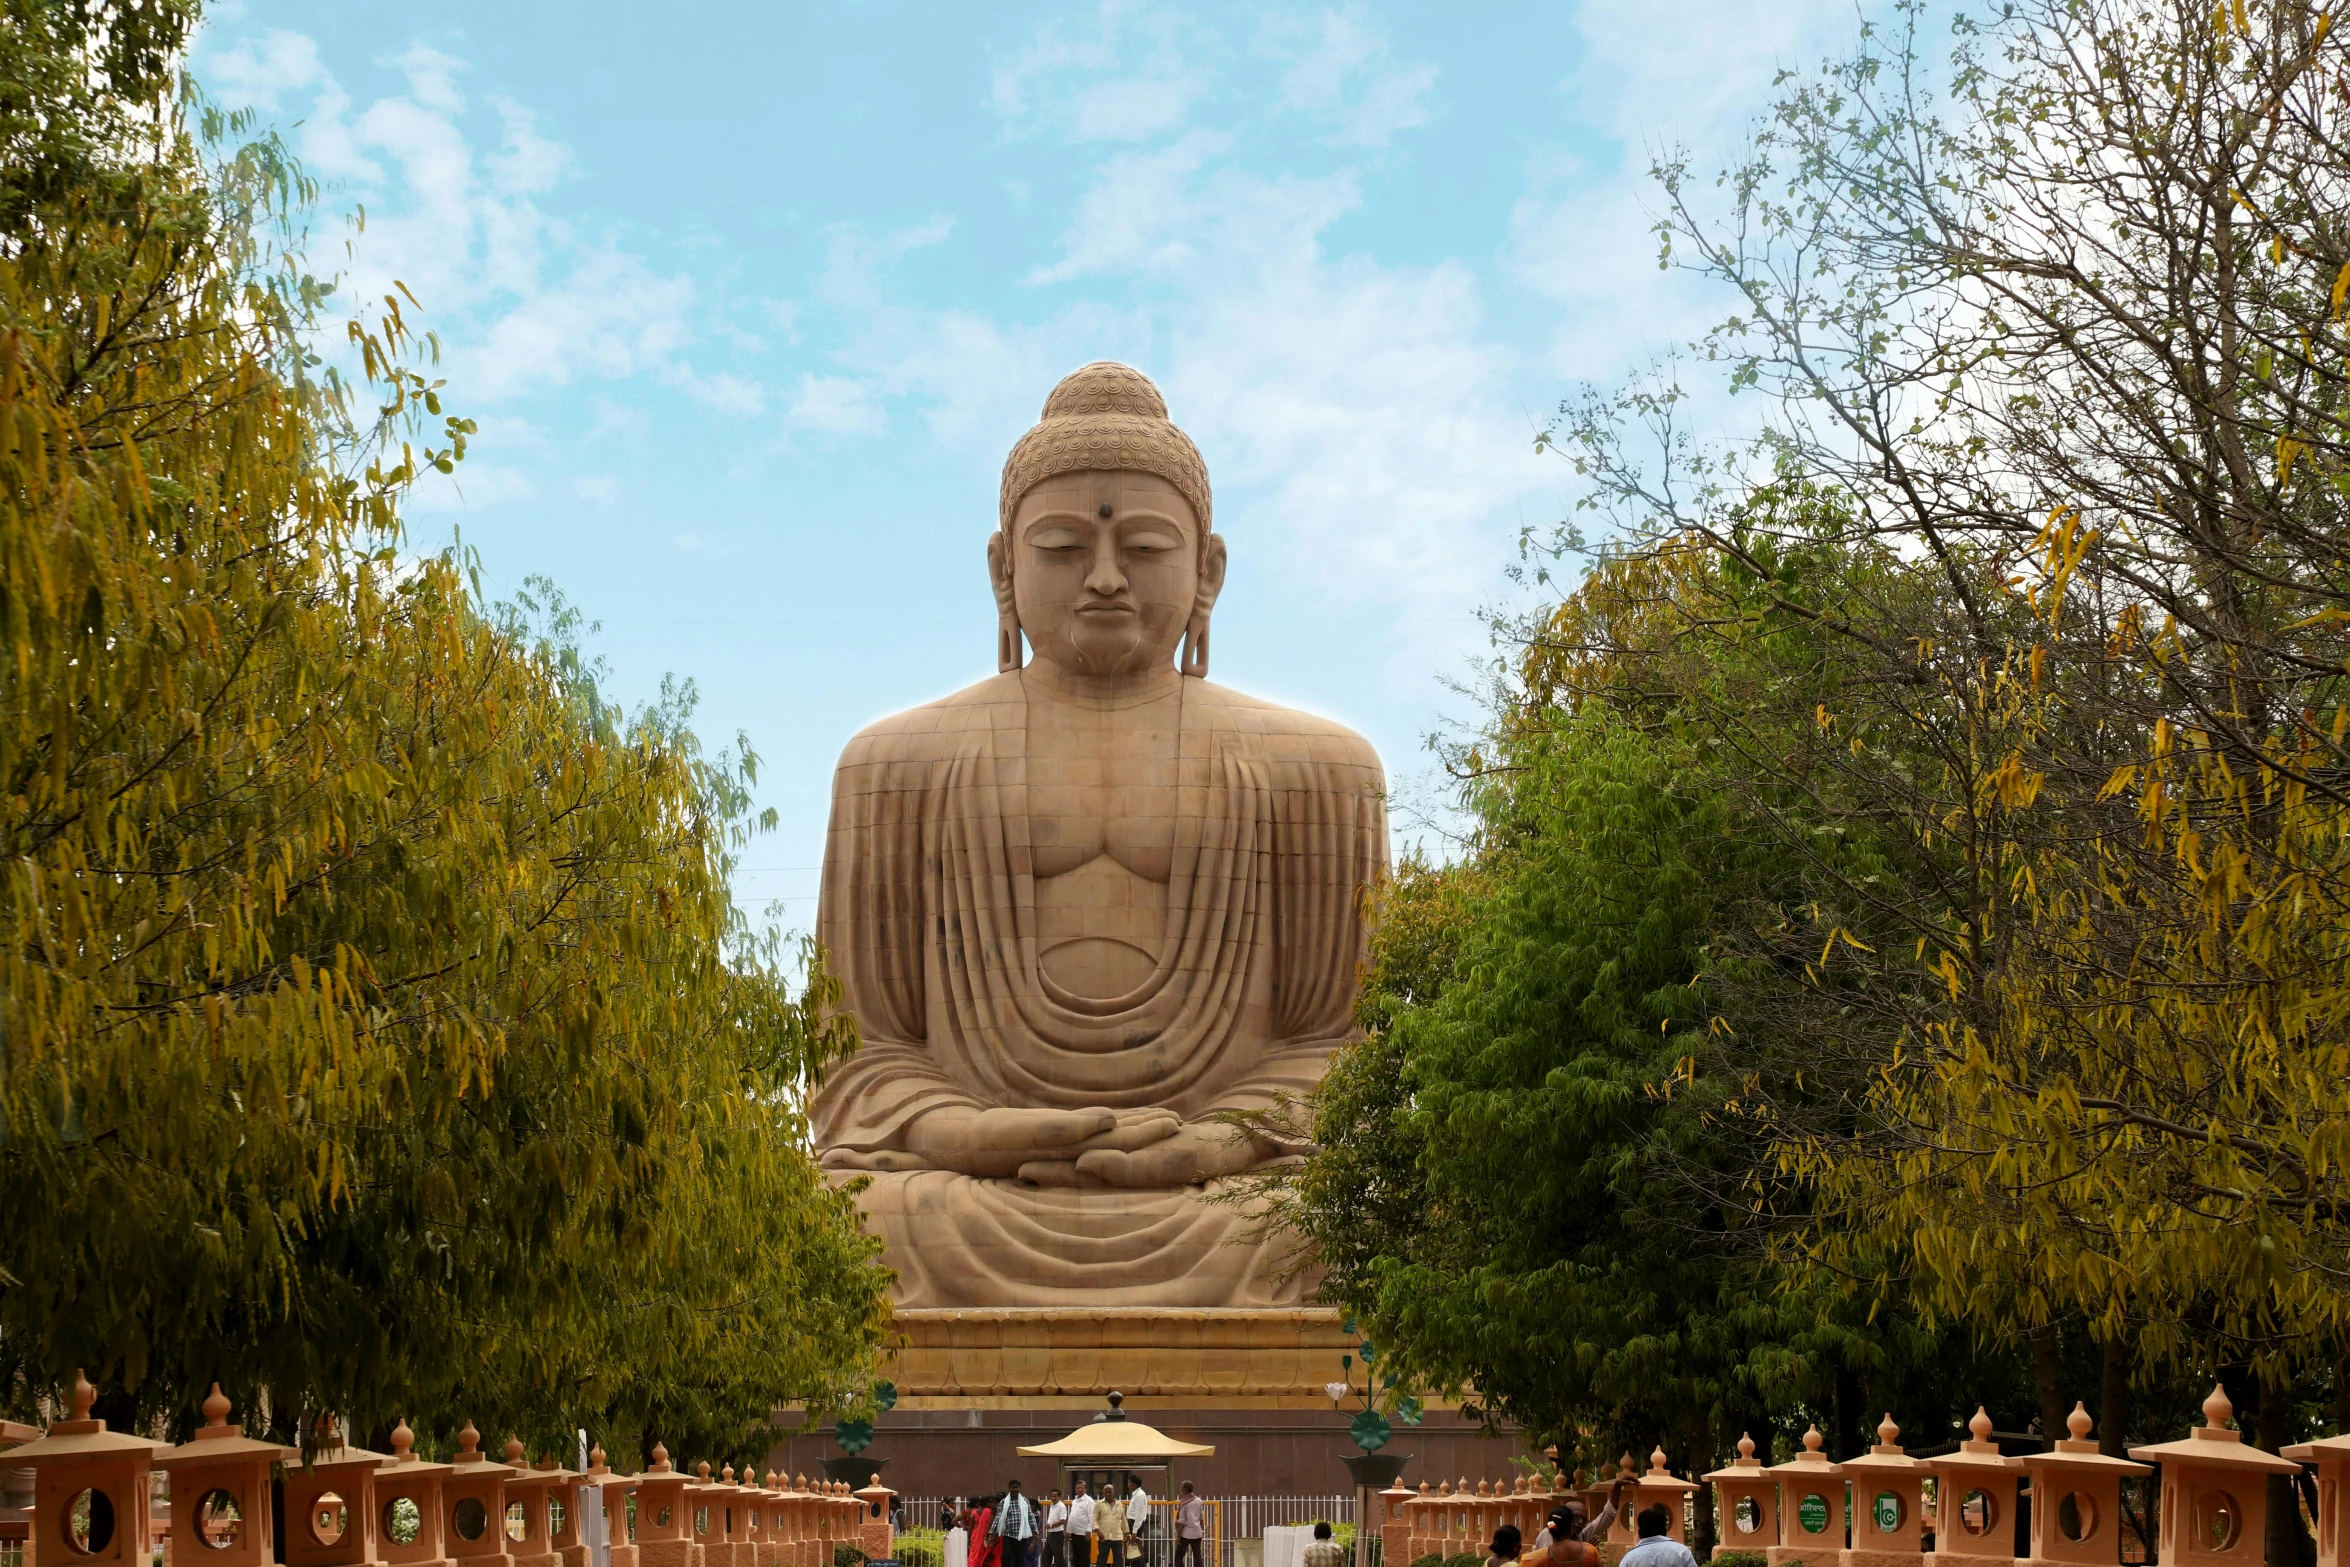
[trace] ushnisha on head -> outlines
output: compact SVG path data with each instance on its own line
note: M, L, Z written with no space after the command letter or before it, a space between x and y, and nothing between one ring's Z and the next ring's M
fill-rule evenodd
M1008 673L1022 668L1022 636L1041 660L1074 676L1144 676L1167 668L1181 646L1180 672L1200 678L1207 673L1209 617L1225 576L1225 542L1212 531L1211 494L1205 466L1190 439L1171 422L1158 390L1140 371L1099 361L1071 373L1048 396L1040 421L1014 446L1003 471L998 530L989 540L988 560L999 611L999 670Z

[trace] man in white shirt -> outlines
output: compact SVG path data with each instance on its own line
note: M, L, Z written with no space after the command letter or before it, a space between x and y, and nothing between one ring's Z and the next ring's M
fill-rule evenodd
M1067 1528L1071 1567L1092 1567L1095 1560L1094 1541L1096 1501L1088 1492L1086 1482L1080 1480L1075 1483L1074 1494L1070 1502Z
M1142 1561L1149 1563L1149 1544L1144 1532L1151 1516L1151 1498L1138 1477L1125 1504L1126 1535L1134 1544Z
M1045 1523L1045 1542L1042 1567L1070 1567L1067 1546L1070 1506L1056 1487L1049 1494Z

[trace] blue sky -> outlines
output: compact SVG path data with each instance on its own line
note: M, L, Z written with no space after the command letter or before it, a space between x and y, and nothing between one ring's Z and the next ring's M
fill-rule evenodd
M697 682L706 740L749 734L783 827L750 851L739 890L810 924L832 762L856 727L993 672L993 614L982 562L1002 459L1059 375L1092 358L1123 359L1153 375L1207 459L1233 564L1215 622L1214 679L1346 720L1377 743L1404 805L1435 793L1422 737L1467 710L1450 688L1488 655L1477 609L1504 601L1517 532L1567 512L1573 475L1531 445L1548 411L1583 381L1611 382L1709 325L1726 301L1657 266L1645 172L1654 147L1686 143L1706 165L1734 152L1781 66L1808 66L1853 35L1842 1L1347 6L540 0L239 0L215 4L194 63L211 94L275 119L328 191L314 255L360 298L404 281L443 340L450 401L481 423L471 459L411 508L413 542L435 548L460 529L497 593L544 573L596 621L616 696L642 701L669 672ZM363 204L368 222L346 261L340 215Z

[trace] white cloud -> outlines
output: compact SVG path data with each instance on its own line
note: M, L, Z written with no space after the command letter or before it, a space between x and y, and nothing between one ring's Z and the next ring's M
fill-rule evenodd
M665 381L705 407L740 416L754 416L765 411L767 404L767 388L757 381L728 372L704 374L687 367L680 367L665 375Z
M1564 160L1531 171L1530 190L1514 205L1503 264L1518 280L1559 307L1543 361L1568 381L1617 379L1658 352L1692 339L1733 307L1727 294L1677 268L1660 269L1656 225L1663 199L1650 174L1651 162L1677 145L1702 149L1691 188L1700 201L1710 199L1712 166L1737 154L1780 69L1806 67L1850 32L1851 12L1844 0L1806 0L1776 7L1731 9L1715 0L1662 0L1636 11L1586 0L1576 18L1588 48L1558 92L1575 117L1617 146L1617 162L1592 168Z
M787 411L787 422L800 428L828 434L865 434L877 432L886 420L874 387L865 381L848 377L803 374Z
M1229 136L1195 130L1167 148L1112 156L1097 172L1064 232L1061 258L1029 274L1030 283L1052 283L1099 275L1143 276L1181 281L1209 271L1228 275L1237 260L1257 264L1279 255L1297 256L1313 248L1322 229L1359 204L1359 180L1351 169L1317 177L1249 174L1227 161L1235 143Z
M1428 123L1431 112L1427 101L1439 74L1433 62L1391 65L1386 37L1354 6L1344 10L1328 9L1309 17L1272 15L1262 24L1262 43L1276 59L1286 61L1277 104L1283 109L1303 113L1322 123L1328 140L1338 146L1382 147L1400 131Z
M464 68L464 62L421 43L414 43L398 57L396 62L408 78L410 90L418 102L438 112L453 115L463 111L465 101L455 87L455 74Z
M609 503L617 494L617 480L608 476L581 477L573 481L572 492L580 500L599 505Z
M446 350L440 368L454 405L465 412L514 402L580 381L653 376L712 410L754 416L766 407L766 390L743 374L703 369L692 362L700 300L690 275L662 270L610 238L587 233L549 210L548 199L574 170L569 150L544 135L523 105L493 94L475 109L459 87L465 61L418 43L383 62L401 74L405 89L360 105L324 67L312 39L283 30L198 52L197 71L220 101L302 119L291 135L307 166L328 183L328 201L359 204L367 218L352 247L343 294L369 308L402 283L423 306L413 323L436 330Z
M1123 0L1106 0L1077 26L1047 24L1022 51L999 64L993 77L993 104L1008 130L1055 129L1079 142L1139 140L1177 130L1212 84L1208 71L1188 59L1209 42L1180 14Z
M203 75L207 88L219 102L232 107L251 107L266 113L277 113L287 96L317 87L326 77L314 39L285 30L273 30L259 36L241 39L229 48L206 54Z

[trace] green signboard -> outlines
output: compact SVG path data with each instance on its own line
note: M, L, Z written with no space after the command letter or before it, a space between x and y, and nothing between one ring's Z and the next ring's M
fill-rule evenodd
M1889 1491L1882 1491L1873 1498L1873 1511L1876 1528L1881 1533L1890 1534L1897 1533L1902 1527L1904 1510L1902 1498L1896 1493Z
M1801 1526L1806 1532L1817 1534L1825 1532L1829 1521L1829 1506L1825 1497L1816 1493L1807 1493L1799 1499L1796 1509L1797 1518Z

